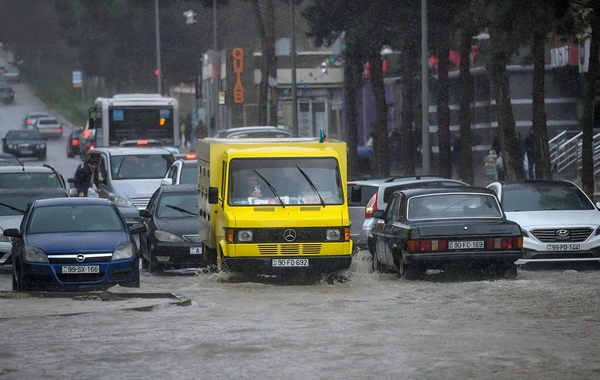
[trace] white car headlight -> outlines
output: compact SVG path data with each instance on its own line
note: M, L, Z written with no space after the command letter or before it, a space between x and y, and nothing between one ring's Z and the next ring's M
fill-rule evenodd
M328 229L326 232L326 239L328 240L335 241L339 241L341 237L341 233L339 229Z
M253 232L249 230L240 230L237 235L238 239L238 241L243 242L251 242L253 239Z
M109 200L115 205L119 207L130 207L133 205L130 200L114 195L113 195L109 197Z
M174 234L168 232L157 230L154 233L155 237L160 241L165 242L182 242L183 240L182 238Z
M128 259L133 257L135 253L135 248L133 244L129 243L126 243L119 246L114 250L111 261L121 260Z
M24 257L25 261L31 262L48 263L48 260L46 255L44 251L38 248L29 246L24 247Z

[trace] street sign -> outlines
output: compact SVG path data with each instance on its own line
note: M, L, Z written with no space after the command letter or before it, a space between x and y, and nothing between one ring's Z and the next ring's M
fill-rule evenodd
M73 88L81 88L82 86L82 71L73 71L72 74L72 78Z

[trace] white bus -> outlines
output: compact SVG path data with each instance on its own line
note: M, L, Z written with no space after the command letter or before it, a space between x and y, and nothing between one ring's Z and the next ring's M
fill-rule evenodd
M118 94L110 98L98 97L95 101L94 106L89 109L89 120L82 134L81 145L82 158L88 150L94 147L109 146L118 146L122 142L128 140L158 140L168 147L180 147L179 118L179 107L177 99L156 94Z

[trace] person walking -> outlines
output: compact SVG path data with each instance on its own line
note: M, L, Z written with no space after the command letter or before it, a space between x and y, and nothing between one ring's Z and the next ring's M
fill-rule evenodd
M85 164L77 169L74 178L74 183L75 187L78 191L78 197L99 197L99 193L101 192L98 181L98 165L100 160L98 154L88 154L86 157Z
M198 121L196 125L195 133L196 139L203 139L207 137L208 133L207 127L203 121L202 119L198 119Z

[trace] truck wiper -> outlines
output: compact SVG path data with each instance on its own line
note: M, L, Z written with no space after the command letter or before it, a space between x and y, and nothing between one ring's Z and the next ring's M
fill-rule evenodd
M197 216L198 214L176 206L170 205L166 205L166 207L170 208L183 213L187 213L188 214Z
M14 211L21 212L19 213L25 214L26 211L12 206L7 204L3 203L0 202L0 206L2 206L10 209Z
M285 204L278 194L275 188L270 184L268 180L264 177L255 169L252 170L265 182L265 183L273 193L279 200L283 208L285 208Z
M326 205L324 201L313 182L307 174L297 165L295 165L307 181L311 187L312 189L319 198L323 207L327 206Z

